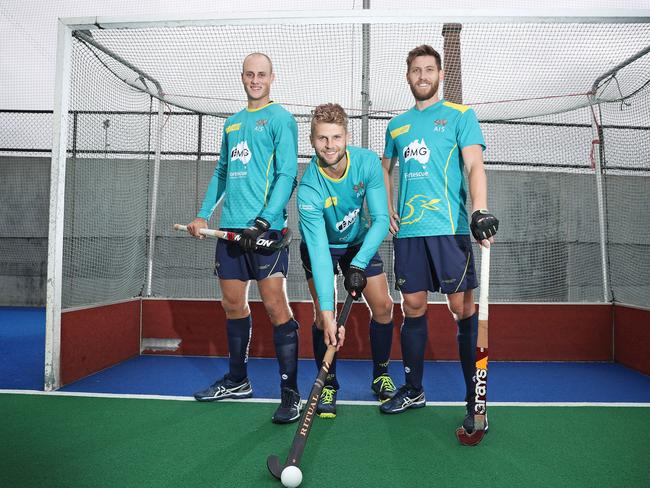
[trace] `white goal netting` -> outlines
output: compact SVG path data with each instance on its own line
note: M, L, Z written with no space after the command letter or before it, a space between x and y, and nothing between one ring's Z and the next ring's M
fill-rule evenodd
M650 64L650 23L575 22L467 23L459 19L459 35L445 46L442 23L433 21L363 24L361 16L355 24L283 23L101 29L76 33L72 47L63 267L63 307L113 301L147 294L148 250L153 239L151 294L157 297L190 298L219 298L218 280L213 276L214 244L173 233L172 223L186 223L195 216L216 161L224 118L246 106L240 76L242 59L250 52L263 51L273 59L276 78L271 97L295 114L299 128L300 175L312 154L308 138L310 110L322 102L338 102L351 114L352 143L381 153L387 120L413 105L405 77L405 59L409 49L426 42L442 52L446 70L445 93L461 93L463 102L476 109L488 144L485 156L489 182L489 206L502 222L493 253L491 299L504 302L599 302L611 299L647 307L650 294L650 239L645 217L650 191ZM292 301L310 298L299 260L296 206L293 198L289 205L289 221L296 237L292 245L288 289ZM159 183L153 185L158 125L162 127ZM392 288L392 244L387 238L381 249ZM149 235L154 194L157 200L153 235ZM158 97L165 102L162 122L158 116ZM602 165L602 190L597 176Z

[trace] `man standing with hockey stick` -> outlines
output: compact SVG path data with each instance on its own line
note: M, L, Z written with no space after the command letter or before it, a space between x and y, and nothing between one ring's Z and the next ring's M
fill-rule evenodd
M296 183L297 167L297 126L291 114L270 99L270 89L275 77L270 58L263 53L252 53L244 59L241 77L248 101L248 107L225 120L221 144L220 156L197 217L187 228L192 235L202 239L201 229L207 228L207 222L220 200L224 200L219 228L241 233L241 239L235 242L217 241L215 265L223 297L222 302L226 315L229 352L229 372L206 389L196 393L195 398L200 401L214 401L229 398L246 398L252 396L252 387L247 375L247 365L252 323L247 294L250 279L257 281L261 297L274 329L273 338L281 376L281 402L272 419L275 423L297 422L300 414L300 399L297 385L298 325L289 306L285 288L285 281L288 268L288 248L268 253L257 251L256 242L260 237L274 240L280 238L280 230L286 226L286 207Z
M477 284L469 231L482 246L489 246L498 228L498 221L487 209L487 183L482 154L485 144L475 113L471 108L439 99L438 88L443 76L440 54L427 44L410 51L407 58L407 80L416 102L414 107L390 121L387 128L383 163L387 187L391 231L394 235L396 287L402 292L405 320L400 333L406 380L392 399L381 406L383 413L399 413L409 408L418 408L426 405L422 382L424 355L428 332L427 314L427 291L440 291L446 295L449 309L458 325L458 347L466 389L466 416L462 424L468 434L474 430L474 387L475 361L478 321L475 311L473 291ZM395 160L399 160L400 181L397 210L393 208L391 174ZM473 211L469 226L465 203L467 192L463 171L467 172Z
M348 146L348 117L341 105L328 103L318 106L314 111L311 124L311 141L316 153L301 180L298 190L298 207L300 228L303 238L301 245L301 258L313 300L315 321L312 330L314 352L317 368L321 368L327 345L335 341L336 326L334 320L335 293L334 278L339 266L345 277L344 284L346 290L358 300L364 297L371 311L370 340L373 362L372 390L381 402L393 396L395 388L387 370L391 350L393 329L392 314L393 302L388 292L388 286L381 259L377 251L388 232L388 210L382 168L377 154L362 148ZM336 417L336 398L339 385L336 375L336 360L331 365L316 411L320 417L331 418ZM363 202L367 203L370 216L366 215Z

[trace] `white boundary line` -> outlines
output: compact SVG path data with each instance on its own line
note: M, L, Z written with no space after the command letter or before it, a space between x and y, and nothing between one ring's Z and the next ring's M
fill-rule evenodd
M57 391L49 392L37 390L22 390L0 389L0 394L75 397L98 398L133 399L156 400L189 401L195 402L194 398L190 396L177 396L134 394L124 394ZM489 407L629 407L650 408L650 403L614 402L490 402ZM272 398L251 398L247 399L231 399L221 400L218 402L237 403L277 403L280 399ZM338 400L337 405L370 406L379 406L377 401ZM426 406L439 406L443 407L458 406L464 406L465 402L427 402Z

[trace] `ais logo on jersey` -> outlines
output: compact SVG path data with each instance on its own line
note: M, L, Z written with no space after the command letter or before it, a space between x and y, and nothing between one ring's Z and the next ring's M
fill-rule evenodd
M358 184L353 185L353 191L354 191L357 197L362 198L365 193L365 186L362 180Z
M336 223L336 227L339 232L344 232L348 228L355 222L361 209L357 208L348 213L343 219L343 220Z
M411 159L414 159L423 165L429 162L430 156L430 151L423 138L419 142L417 139L412 142L405 148L403 152L404 160L406 162Z
M248 146L247 141L241 141L231 150L230 157L231 161L240 160L244 165L248 164L251 158L251 152Z

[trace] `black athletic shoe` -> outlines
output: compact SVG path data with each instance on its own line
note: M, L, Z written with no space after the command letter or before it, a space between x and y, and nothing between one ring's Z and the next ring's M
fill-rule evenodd
M199 401L216 401L230 398L239 399L251 397L253 393L250 381L246 378L239 382L235 382L230 379L228 375L227 375L216 381L216 382L206 389L195 393L194 398Z
M380 405L380 409L382 413L393 414L400 413L410 408L421 408L425 406L426 402L423 388L415 389L406 383L396 391L393 397Z
M371 385L371 388L374 393L382 403L392 398L395 394L396 388L390 376L386 372L374 379Z
M324 418L336 418L336 404L337 390L331 386L325 386L322 391L317 404L316 413L319 417Z
M300 394L292 389L286 387L281 389L281 403L276 410L272 418L272 422L278 424L284 424L296 422L300 418L301 404Z
M466 405L466 415L463 421L462 426L469 435L473 432L475 427L474 422L474 405L468 402ZM488 418L486 413L485 418L485 424L484 431L486 435L489 430Z

